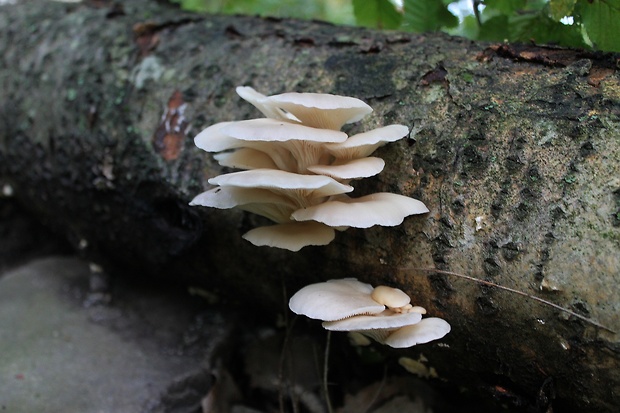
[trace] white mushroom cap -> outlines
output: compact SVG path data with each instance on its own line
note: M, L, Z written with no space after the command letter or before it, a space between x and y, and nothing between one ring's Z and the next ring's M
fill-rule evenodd
M317 198L340 194L353 191L353 187L338 182L332 178L321 175L303 175L279 170L265 169L255 169L253 170L235 172L217 176L208 180L209 183L213 185L230 186L248 188L263 188L282 193L299 201L298 204L303 205L307 203L307 199Z
M243 146L243 142L228 135L222 132L223 129L234 122L221 122L210 126L201 131L194 139L194 142L197 147L208 152L218 152Z
M288 112L301 121L305 125L317 128L325 129L340 130L344 124L356 122L373 111L369 105L356 98L328 94L310 93L285 93L268 97L269 101Z
M194 138L196 146L208 152L219 152L232 149L243 148L251 148L262 152L271 159L273 164L279 169L295 172L303 173L307 172L306 166L325 162L329 155L324 147L324 143L334 143L343 142L348 138L345 133L338 131L314 128L272 119L253 119L244 121L219 123L206 128ZM232 155L224 155L223 159L227 160ZM247 161L247 157L243 159Z
M388 226L395 226L401 224L406 216L430 212L421 201L401 195L389 193L377 193L358 198L350 198L342 196L335 200L328 201L320 204L297 210L292 214L291 218L297 221L305 221L312 220L325 223L330 226L344 226L360 228L367 228L375 225Z
M197 205L217 208L222 209L227 209L252 203L267 203L282 204L293 208L294 204L282 196L267 189L259 188L223 187L225 186L211 189L196 196L189 204L193 206Z
M301 140L325 143L342 143L348 138L344 132L323 129L319 129L272 119L262 118L232 122L223 122L212 125L201 131L194 139L196 146L208 152L217 152L245 145L241 141L272 141L283 142L291 140Z
M426 343L443 337L450 332L451 328L449 324L444 320L440 318L430 317L422 320L416 324L403 327L390 334L385 340L385 344L395 348L404 348L413 346L413 345Z
M355 98L330 94L308 93L287 93L270 96L266 96L247 86L245 87L237 87L236 91L241 97L253 105L268 118L293 122L300 122L307 126L325 129L339 130L346 123L352 123L358 121L368 114L372 112L372 108L360 100Z
M379 147L387 143L396 141L404 137L409 133L409 129L403 125L390 125L351 136L345 141L341 143L326 144L325 147L330 153L338 159L354 159L366 157L375 151Z
M237 94L242 98L254 106L268 118L279 120L295 121L295 119L271 102L268 97L247 86L240 86L236 88Z
M417 323L422 319L422 315L414 312L408 313L396 313L390 310L384 310L383 312L371 315L358 315L335 321L327 321L322 324L325 329L335 331L360 331L382 329L393 329Z
M334 280L308 285L297 292L289 301L289 307L294 313L304 315L310 318L331 321L339 320L362 314L377 314L384 311L385 307L371 299L370 294L373 289L371 285L360 282L353 278Z
M328 245L335 237L335 229L316 222L311 221L300 223L290 223L259 227L251 230L244 234L243 238L257 246L264 246L275 247L289 250L295 252L306 246L313 245Z
M410 297L406 293L399 289L386 286L376 286L370 296L376 301L390 308L396 308L403 307L407 306L410 302Z
M385 163L383 159L375 157L367 157L365 158L355 159L342 164L326 165L314 165L307 167L308 171L318 174L326 175L338 180L348 180L373 176L379 173L383 170Z
M319 129L306 126L267 118L268 119L255 119L232 122L220 128L219 132L233 138L240 139L247 141L278 141L301 140L325 143L337 143L346 141L348 137L346 133L334 130L323 129Z
M260 169L264 168L269 169L278 169L278 167L272 158L266 153L262 151L250 148L241 148L230 152L223 152L213 155L213 158L222 166L241 169Z
M266 189L260 188L223 187L215 188L197 195L189 204L193 206L197 205L222 209L227 209L235 207L266 217L277 223L290 222L290 215L299 206L292 200L282 195Z

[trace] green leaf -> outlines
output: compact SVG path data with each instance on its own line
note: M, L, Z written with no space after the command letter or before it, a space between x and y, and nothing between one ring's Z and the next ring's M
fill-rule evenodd
M480 25L477 40L492 41L502 41L509 40L510 35L509 30L508 17L504 15L497 15L486 20Z
M469 39L478 39L479 37L480 28L477 20L474 15L466 15L463 19L460 25L455 29L449 31L450 35L465 37Z
M443 28L456 27L459 22L457 17L452 14L441 0L404 0L404 7L403 28L410 31L419 32L424 32L435 31Z
M515 41L526 42L533 41L538 44L556 44L564 46L586 48L586 45L578 25L566 25L552 19L544 12L532 12L510 17L508 26L510 30L509 40L515 42Z
M581 19L581 21L589 38L599 50L620 52L620 3L616 0L580 0L577 6Z
M496 10L500 12L501 14L510 15L517 11L525 8L527 0L487 0L483 3L487 8Z
M571 15L575 6L576 0L550 0L550 4L549 6L552 19L558 21L562 19L563 17Z
M381 29L395 29L400 26L402 19L402 14L397 10L395 5L390 0L353 0L353 8L357 24L363 26Z

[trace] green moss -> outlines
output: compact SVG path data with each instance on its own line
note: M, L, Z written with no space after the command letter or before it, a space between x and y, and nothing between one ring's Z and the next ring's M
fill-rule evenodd
M568 175L564 177L564 182L569 183L567 184L572 184L576 182L577 180L577 178L573 175Z
M72 88L66 90L66 97L68 101L74 101L77 97L77 90Z
M462 74L461 72L461 79L466 82L469 83L471 83L473 80L473 76L471 73L467 72L463 72Z

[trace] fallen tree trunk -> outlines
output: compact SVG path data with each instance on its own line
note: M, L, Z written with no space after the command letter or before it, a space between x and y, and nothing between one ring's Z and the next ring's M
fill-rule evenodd
M242 17L194 16L154 2L138 1L100 7L26 1L3 7L0 16L0 80L2 87L0 138L0 177L25 206L94 260L140 269L146 274L207 288L226 298L244 302L272 314L283 310L282 284L289 295L305 284L331 278L356 277L369 283L397 286L414 296L414 303L449 321L454 328L442 343L390 354L415 356L422 350L440 376L463 388L480 389L544 411L552 404L558 411L615 411L620 404L619 335L532 299L423 269L443 269L473 276L544 298L616 331L620 330L620 117L620 77L615 56L552 48L480 44L439 34L419 35L341 27L319 23ZM195 148L191 138L201 129L216 122L257 117L259 113L235 94L236 85L251 85L266 94L294 91L326 92L362 98L374 108L374 114L352 128L356 132L396 122L412 127L411 139L384 146L377 152L388 164L380 176L355 183L357 195L385 190L421 199L432 211L394 228L348 229L327 247L307 247L298 253L252 246L239 236L258 222L247 213L188 207L188 200L208 186L207 179L222 172L211 156Z

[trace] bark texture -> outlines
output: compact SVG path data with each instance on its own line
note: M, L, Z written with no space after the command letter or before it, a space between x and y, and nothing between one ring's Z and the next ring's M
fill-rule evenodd
M525 297L459 279L416 270L432 268L461 272L544 298L620 331L620 82L618 57L551 48L480 44L439 34L419 35L341 27L321 23L251 18L189 15L153 1L67 5L41 1L23 1L15 6L0 6L0 178L26 207L93 259L140 269L145 274L208 288L230 301L265 311L265 318L286 308L283 290L289 295L305 284L331 278L355 277L373 284L388 284L405 290L431 314L448 319L454 330L440 343L386 353L393 357L423 353L442 378L466 389L486 391L514 403L545 411L551 404L558 412L613 412L620 406L620 337ZM234 94L236 85L249 85L266 94L294 91L327 92L365 99L376 111L350 131L355 132L394 122L412 127L411 139L384 146L377 153L388 165L378 177L356 182L355 195L388 190L424 201L431 211L427 216L410 217L400 227L345 231L328 247L308 247L297 253L252 246L239 237L260 220L239 211L190 208L187 201L207 187L207 178L223 172L210 156L195 148L191 138L201 129L216 122L260 117L257 111ZM182 117L173 111L187 103Z

